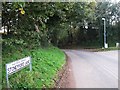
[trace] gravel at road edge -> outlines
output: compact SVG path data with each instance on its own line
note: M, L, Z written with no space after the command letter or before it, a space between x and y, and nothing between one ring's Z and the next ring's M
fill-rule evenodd
M75 80L73 74L71 62L70 58L65 54L66 56L66 63L63 67L63 69L59 71L58 75L59 79L56 81L56 85L55 88L75 88Z

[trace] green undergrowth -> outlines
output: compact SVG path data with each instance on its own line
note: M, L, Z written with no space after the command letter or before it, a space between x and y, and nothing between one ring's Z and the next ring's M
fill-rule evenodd
M120 48L116 47L111 47L105 48L101 47L103 48L96 48L92 49L94 48L90 49L92 48L86 48L89 50L93 52L95 52L106 51L119 50L120 50Z
M3 77L2 75L3 81L2 79L3 87L4 88L6 88L6 77L5 64L11 62L25 57L30 56L32 57L32 70L30 73L29 68L30 67L27 67L21 70L20 71L9 76L10 88L50 88L54 87L55 82L54 81L54 80L57 75L57 73L62 67L65 63L65 56L63 52L59 49L55 47L51 46L50 47L31 50L27 49L18 50L14 50L14 52L7 53L3 53L2 64L2 69L3 67L2 73Z

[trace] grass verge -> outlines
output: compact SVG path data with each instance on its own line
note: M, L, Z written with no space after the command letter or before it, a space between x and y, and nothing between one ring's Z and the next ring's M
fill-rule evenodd
M120 48L114 47L111 47L107 48L97 48L92 50L96 52L99 51L107 51L116 50L120 50Z
M32 58L32 72L29 71L29 67L25 68L20 71L9 76L10 86L10 88L50 88L54 87L54 78L56 77L58 70L60 70L65 63L65 56L63 52L59 49L55 47L51 46L53 47L49 47L42 49L43 48L39 49L31 50L27 49L17 50L11 53L7 53L5 54L4 52L2 60L3 61L2 64L3 69L2 72L2 78L3 78L2 80L3 88L6 88L6 77L5 79L6 73L5 68L5 64L19 59L23 58L27 56L31 56Z

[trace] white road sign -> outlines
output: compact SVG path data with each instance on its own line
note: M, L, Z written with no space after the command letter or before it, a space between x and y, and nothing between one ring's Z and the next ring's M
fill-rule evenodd
M7 74L9 74L9 75L14 73L27 66L31 63L30 61L30 57L26 57L26 58L21 59L17 61L12 62L7 64L6 65Z
M6 64L6 72L7 86L9 87L8 75L10 75L16 72L29 65L30 69L30 72L32 70L31 57L26 57L24 58L19 60Z

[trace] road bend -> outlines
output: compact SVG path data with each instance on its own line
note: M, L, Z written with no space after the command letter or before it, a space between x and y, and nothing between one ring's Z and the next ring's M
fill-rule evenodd
M118 88L118 50L114 51L95 52L90 52L82 50L64 50L66 54L67 54L71 61L72 70L76 85L75 89L76 88Z

